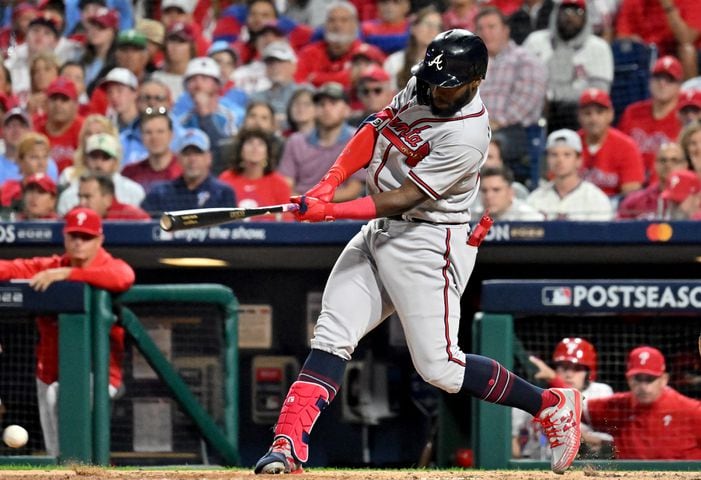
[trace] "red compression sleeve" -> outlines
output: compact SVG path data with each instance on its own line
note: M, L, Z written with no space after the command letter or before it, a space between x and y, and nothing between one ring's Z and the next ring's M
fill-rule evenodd
M346 219L367 220L376 218L377 212L375 203L371 196L366 196L354 200L340 203L329 203L327 206L327 214L335 219Z
M377 131L373 125L369 123L361 127L345 146L343 150L325 176L324 180L333 182L334 186L339 186L351 175L368 164L372 156L376 139L378 135Z

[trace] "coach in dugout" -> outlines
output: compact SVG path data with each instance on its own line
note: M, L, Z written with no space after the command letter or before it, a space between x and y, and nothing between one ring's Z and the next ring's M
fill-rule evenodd
M100 217L92 210L85 208L75 208L66 215L63 232L65 252L62 256L36 257L29 259L0 260L0 281L14 279L28 279L31 287L38 291L45 291L52 283L64 280L84 282L94 287L117 293L125 291L134 283L135 275L131 267L122 260L114 258L102 247L104 239ZM36 352L37 359L36 374L37 392L40 417L46 451L49 456L59 455L57 402L58 398L58 330L56 315L43 315L36 318L39 337ZM115 324L110 331L109 393L111 398L115 396L122 382L121 360L124 352L124 330Z
M701 459L701 402L685 396L668 386L669 375L666 371L665 358L659 350L650 346L641 346L632 350L629 355L626 376L630 391L604 398L592 399L585 402L583 420L598 431L610 433L614 439L614 447L617 459L641 459L696 460Z

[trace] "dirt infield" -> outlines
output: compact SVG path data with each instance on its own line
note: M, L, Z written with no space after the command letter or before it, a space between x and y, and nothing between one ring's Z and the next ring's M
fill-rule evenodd
M292 476L291 480L418 480L583 480L627 479L646 480L701 480L701 472L678 472L660 471L656 472L634 471L596 471L592 469L574 470L562 476L547 472L531 470L515 471L442 470L328 470L308 471L302 474ZM74 469L52 470L0 470L0 480L167 480L248 480L268 478L254 475L250 470L121 470L90 467L79 467Z

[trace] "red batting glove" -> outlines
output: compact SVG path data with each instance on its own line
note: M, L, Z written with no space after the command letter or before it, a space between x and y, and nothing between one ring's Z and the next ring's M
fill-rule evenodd
M319 222L326 221L332 221L336 219L330 214L331 204L320 199L303 195L305 196L299 196L291 197L290 201L299 205L300 207L298 211L294 212L294 215L297 221Z
M337 177L331 171L322 178L322 180L306 192L303 196L316 198L325 202L331 202L334 196L335 191L339 184Z

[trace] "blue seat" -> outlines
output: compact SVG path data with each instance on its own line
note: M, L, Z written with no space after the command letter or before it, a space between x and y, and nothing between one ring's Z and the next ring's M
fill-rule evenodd
M632 103L649 97L649 83L651 67L657 56L657 50L654 44L646 44L628 39L619 39L611 43L614 65L614 77L610 93L615 113L614 123L616 123L627 106Z
M545 149L547 127L545 118L541 118L538 122L525 127L526 134L528 141L528 151L530 170L529 175L530 185L527 185L531 191L538 187L541 171L542 160Z

